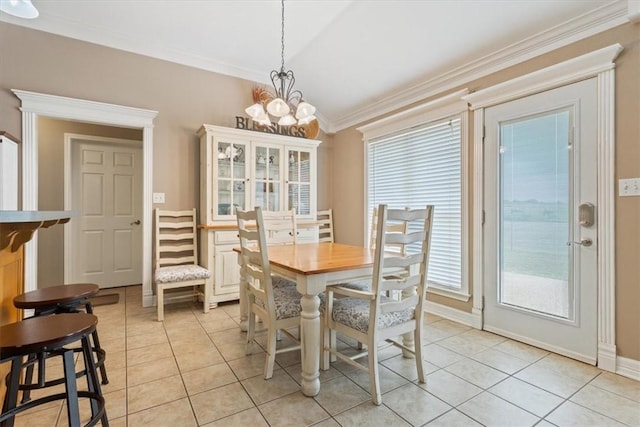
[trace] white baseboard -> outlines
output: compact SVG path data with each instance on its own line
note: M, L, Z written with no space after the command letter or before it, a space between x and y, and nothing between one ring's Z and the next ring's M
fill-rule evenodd
M425 301L425 311L432 314L478 329L479 329L481 324L480 320L477 314L463 311L440 304L430 301Z
M598 356L597 354L598 363L597 364L598 368L611 372L616 372L616 356L617 350L615 345L607 343L600 342L598 345Z
M640 360L636 360L617 356L617 363L616 374L630 378L640 382Z

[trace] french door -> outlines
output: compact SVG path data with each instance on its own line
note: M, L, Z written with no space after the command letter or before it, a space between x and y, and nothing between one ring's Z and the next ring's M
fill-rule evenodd
M597 352L597 195L596 103L597 83L594 78L485 109L484 266L484 324L485 329L595 365Z

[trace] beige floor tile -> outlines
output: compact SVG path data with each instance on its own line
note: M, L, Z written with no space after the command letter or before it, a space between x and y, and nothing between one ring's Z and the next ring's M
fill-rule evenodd
M493 347L496 350L498 350L523 360L534 362L549 354L549 352L526 344L510 340L507 340Z
M426 425L430 427L481 427L482 425L460 412L454 409L439 417Z
M415 359L404 358L401 354L382 361L380 364L391 370L393 372L405 378L410 381L414 381L418 379L418 373ZM423 371L425 375L436 371L441 368L423 360Z
M431 323L427 329L433 329L438 330L444 332L449 336L460 334L467 331L472 329L470 327L447 319L445 319L432 323Z
M131 387L127 389L128 412L129 414L173 401L187 396L182 380L179 374L174 376L165 378Z
M108 339L102 339L101 335L100 340L101 347L107 352L107 357L110 352L122 352L126 350L126 338L125 336Z
M122 389L126 389L127 385L127 372L126 367L113 368L107 367L107 375L109 383L105 385L101 385L103 393L106 393Z
M127 336L126 344L127 350L131 350L144 347L151 345L155 345L159 344L168 343L168 338L164 330L158 330L148 334L129 336Z
M268 427L268 425L261 413L255 408L251 408L235 414L218 420L204 425L203 427L230 427L234 426L259 427Z
M482 389L444 370L440 370L428 375L426 384L416 384L452 406L456 406L480 393Z
M514 376L519 379L562 397L567 398L584 386L585 383L560 374L556 371L544 368L534 364L521 371L517 372Z
M490 392L513 404L530 412L540 417L544 417L561 404L564 400L557 396L512 377L511 377L489 389Z
M442 368L450 365L464 358L465 357L461 355L443 347L437 344L431 344L423 346L423 359L428 362L434 365Z
M214 344L207 337L192 341L182 340L170 341L171 346L173 353L177 356L182 355L187 353L198 352L206 353L214 350L218 351L218 355L222 356L221 355Z
M109 420L124 417L127 415L127 408L126 389L116 391L107 393L103 391L103 395L105 400L106 409Z
M520 370L528 366L530 362L518 358L502 352L489 348L489 349L479 353L469 356L473 359L503 372L511 375Z
M305 425L311 425L330 417L330 416L314 399L304 396L300 391L277 399L259 406L260 411L272 427L291 427Z
M532 426L538 422L539 418L487 392L484 392L457 407L458 410L477 421L486 426L520 426L518 427Z
M508 377L502 372L470 359L465 359L448 366L445 370L477 386L485 389L490 387Z
M470 356L477 353L481 352L489 348L474 341L460 335L455 335L439 341L438 344L439 345L455 352L466 356Z
M499 344L507 340L507 338L485 331L475 329L471 329L458 335L458 336L465 339L487 347L491 347Z
M623 397L611 392L589 385L588 385L571 397L571 401L585 407L604 415L611 417L622 423L633 426L640 426L640 405L636 401Z
M264 368L266 361L266 357L265 353L259 353L229 361L228 364L240 381L260 375L264 375ZM281 369L276 363L274 366L274 371Z
M232 384L207 391L190 397L191 402L197 421L201 425L215 421L254 407L252 400L239 383L232 383Z
M206 346L208 347L194 351L175 354L176 359L179 369L183 373L204 367L224 362L224 359L215 346Z
M383 404L391 409L411 424L415 426L420 426L436 418L451 409L449 405L413 384L408 384L404 386L383 395Z
M544 419L555 425L565 427L582 427L587 426L610 427L623 427L624 425L610 418L569 401L567 401Z
M17 427L48 427L56 425L61 409L61 404L57 404L44 409L37 407L16 416L14 426ZM67 418L66 413L62 413L62 417L66 423Z
M246 356L246 343L228 343L226 344L216 344L216 347L223 357L227 362ZM262 352L259 346L254 346L253 352L256 353Z
M212 365L181 374L189 396L208 390L229 384L238 381L233 372L226 363L219 363L221 364Z
M367 402L339 414L334 417L342 427L358 426L362 426L365 419L367 427L387 427L391 426L398 427L411 425L404 420L384 405L377 406L370 402Z
M121 368L126 367L126 351L108 351L105 347L106 353L105 363L107 370L114 368Z
M179 371L175 360L172 356L160 359L154 360L132 366L127 367L127 375L128 387L130 387L179 374Z
M113 419L109 418L109 426L112 427L127 427L127 417L120 417L122 418Z
M168 343L161 343L163 344L158 344L127 351L127 366L129 367L143 363L148 363L151 361L169 357L173 357L173 353L171 347Z
M342 376L323 383L320 392L314 399L328 412L332 415L334 415L356 406L361 403L371 399L370 395L346 377Z
M272 379L266 380L261 376L253 377L242 381L243 386L256 404L261 404L298 391L300 390L300 386L283 370L274 371Z
M594 366L559 355L551 353L535 363L537 365L546 369L554 370L562 375L569 377L581 382L585 383L591 380L601 373L601 370Z
M607 372L603 372L594 380L589 384L633 400L640 403L640 381L637 381Z
M207 333L210 333L232 329L234 330L238 329L238 325L231 317L226 319L215 320L203 322L201 321L201 325Z
M329 418L325 420L320 422L313 425L313 427L340 427L340 424L332 418Z
M379 364L378 368L380 384L380 389L382 394L397 388L410 382L406 379L385 367ZM362 388L366 390L370 390L370 383L368 370L366 371L347 365L347 369L341 372Z
M136 322L127 322L126 333L129 338L134 336L155 334L164 333L164 327L162 322L152 321L145 319L144 321Z
M218 345L231 344L246 344L246 333L242 332L238 329L235 329L215 332L208 334L214 344Z
M186 397L178 400L150 408L139 412L133 413L128 416L128 427L166 426L178 426L182 427L197 426L197 424L189 401Z

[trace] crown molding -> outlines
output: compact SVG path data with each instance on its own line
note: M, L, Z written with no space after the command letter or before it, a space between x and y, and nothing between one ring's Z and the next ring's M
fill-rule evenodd
M355 110L330 124L327 133L333 133L404 107L413 103L464 85L472 81L583 39L623 24L630 21L632 0L617 0L588 13L584 14L476 60L470 62L449 72L403 90L380 101Z

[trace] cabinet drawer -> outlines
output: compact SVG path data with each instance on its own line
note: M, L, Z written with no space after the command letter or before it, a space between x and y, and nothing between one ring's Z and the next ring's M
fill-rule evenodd
M239 241L238 232L237 230L233 230L231 231L216 231L215 236L215 242L218 243L238 243L239 246Z

